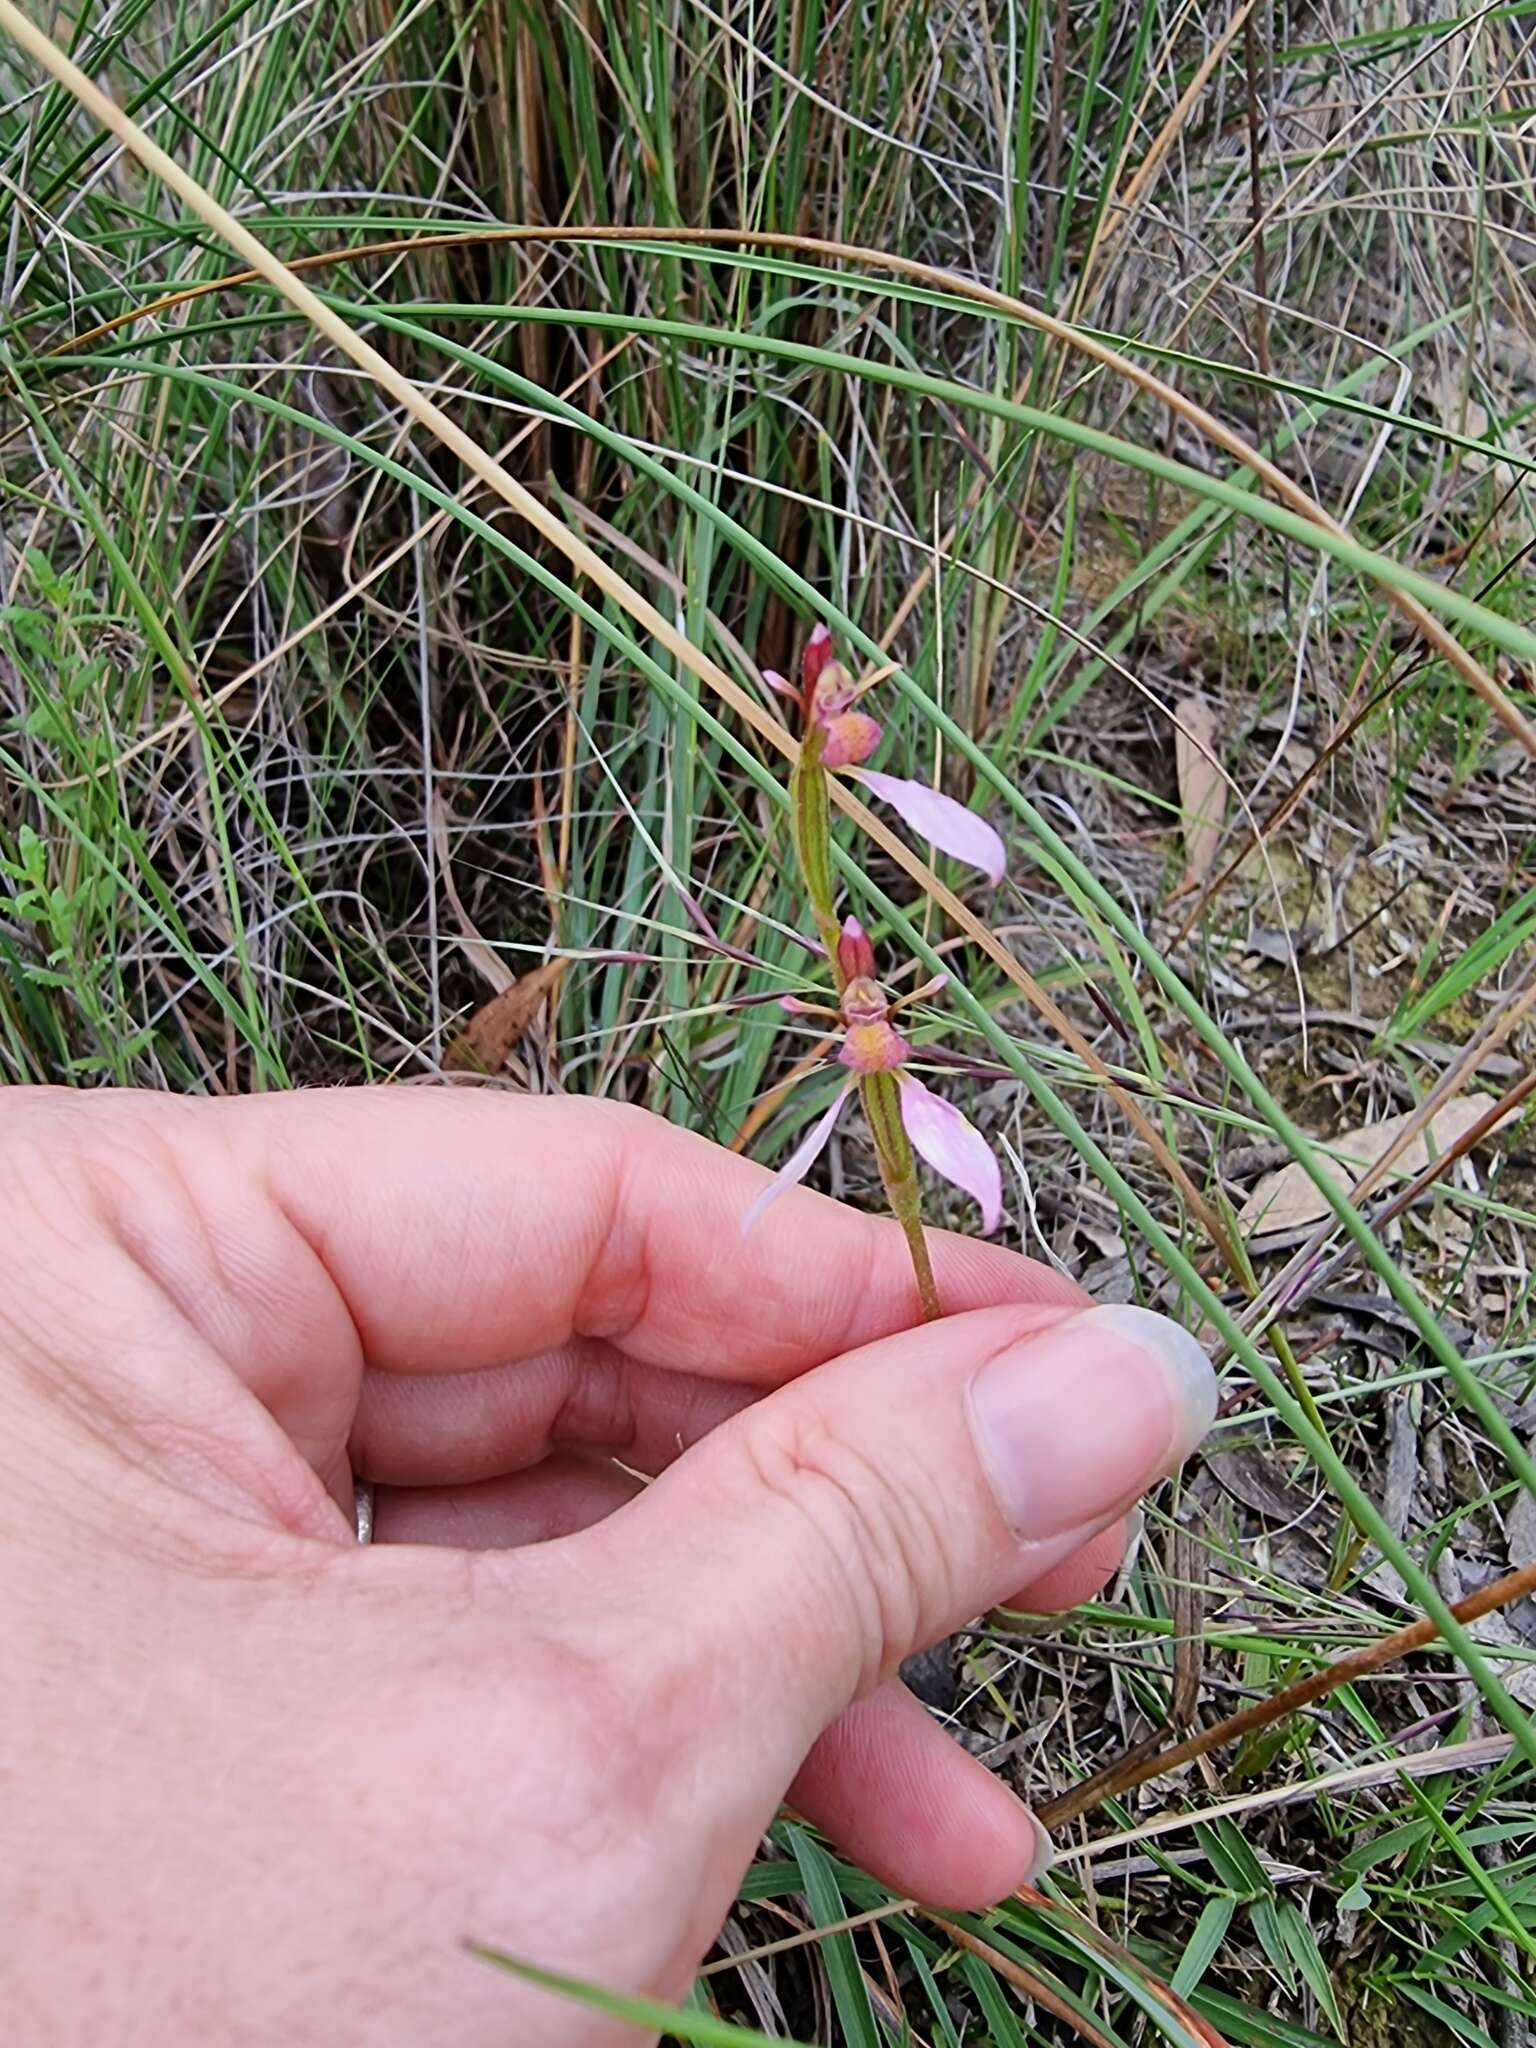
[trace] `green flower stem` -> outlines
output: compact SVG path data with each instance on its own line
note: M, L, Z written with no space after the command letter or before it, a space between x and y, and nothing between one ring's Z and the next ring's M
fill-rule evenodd
M894 1072L886 1071L862 1076L859 1083L861 1102L874 1143L888 1203L906 1237L915 1272L924 1322L938 1320L941 1311L922 1223L920 1195L914 1156L900 1113L900 1083Z
M830 807L822 761L823 735L819 727L812 723L802 739L790 779L792 829L796 854L818 931L829 958L829 965L840 992L842 983L837 954L838 926L836 915L831 850Z
M923 1321L937 1320L941 1312L922 1224L921 1199L913 1152L900 1114L899 1081L890 1071L860 1076L860 1098L875 1147L888 1204L906 1238L917 1283ZM838 953L839 928L835 911L830 813L826 772L821 759L825 736L813 722L802 739L790 779L790 807L794 845L806 892L840 998L845 980Z

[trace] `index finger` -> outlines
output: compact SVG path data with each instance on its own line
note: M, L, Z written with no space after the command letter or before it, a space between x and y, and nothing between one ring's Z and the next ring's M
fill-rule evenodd
M578 1336L601 1338L642 1362L767 1386L916 1321L916 1286L899 1226L801 1190L779 1202L744 1240L740 1220L765 1179L763 1169L639 1109L590 1101L394 1088L264 1098L208 1107L228 1145L313 1251L346 1306L368 1365L388 1370L474 1369L538 1354ZM1002 1248L938 1232L931 1243L940 1296L946 1312L1021 1302L1076 1309L1085 1298L1068 1279Z

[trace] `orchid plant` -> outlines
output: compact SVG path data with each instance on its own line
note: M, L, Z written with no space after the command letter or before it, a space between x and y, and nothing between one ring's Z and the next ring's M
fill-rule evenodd
M1002 1197L1000 1168L985 1140L963 1115L907 1070L913 1048L891 1020L902 1010L938 992L948 979L942 975L892 1002L877 978L873 944L855 917L837 921L831 853L829 773L840 772L868 787L928 843L976 866L993 882L1001 880L1005 859L1002 841L986 820L924 783L877 773L863 766L884 737L877 719L855 707L879 676L857 685L833 652L830 632L818 624L804 653L798 691L774 671L764 671L769 685L798 703L802 722L800 747L790 783L794 846L816 925L833 968L838 1000L835 1007L784 998L786 1011L834 1021L843 1040L837 1057L850 1079L743 1218L745 1232L785 1190L801 1181L828 1143L851 1094L858 1092L877 1155L887 1200L907 1239L925 1320L941 1313L923 1230L915 1156L977 1200L988 1234L1000 1223Z

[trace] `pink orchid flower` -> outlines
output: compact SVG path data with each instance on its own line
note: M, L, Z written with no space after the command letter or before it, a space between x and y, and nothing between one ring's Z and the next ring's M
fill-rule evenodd
M979 1202L985 1232L990 1235L1000 1223L1002 1204L1001 1173L995 1156L977 1129L957 1110L904 1069L912 1049L890 1021L895 1012L938 991L948 978L942 975L892 1004L874 977L875 961L871 942L855 917L846 918L838 946L838 963L846 983L837 1012L786 997L782 1006L797 1015L835 1016L843 1027L843 1044L836 1058L851 1074L838 1096L747 1211L742 1224L743 1236L785 1191L802 1181L831 1138L838 1119L862 1076L896 1071L902 1122L914 1151L936 1171Z
M978 814L919 780L891 776L862 767L883 739L883 728L875 718L853 708L864 687L855 683L846 668L834 658L831 632L820 622L813 630L802 659L802 688L798 692L776 671L763 671L770 687L800 703L807 730L818 727L822 737L820 760L827 769L842 771L896 811L918 838L980 870L994 885L1002 880L1007 857L1000 835Z

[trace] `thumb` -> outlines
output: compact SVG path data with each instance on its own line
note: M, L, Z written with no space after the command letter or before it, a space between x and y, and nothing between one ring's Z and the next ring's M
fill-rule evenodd
M1111 1306L1054 1316L1037 1305L970 1312L910 1330L833 1361L773 1393L716 1429L606 1525L615 1577L647 1611L668 1610L689 1669L708 1672L712 1720L751 1731L750 1753L784 1784L822 1728L912 1654L1054 1569L1189 1455L1215 1418L1216 1380L1201 1346L1176 1323L1138 1307Z

